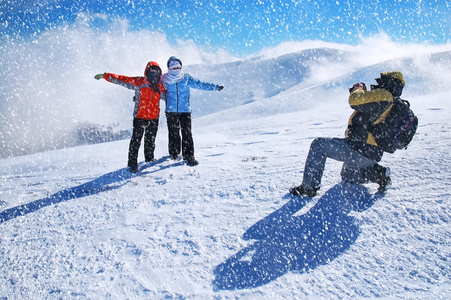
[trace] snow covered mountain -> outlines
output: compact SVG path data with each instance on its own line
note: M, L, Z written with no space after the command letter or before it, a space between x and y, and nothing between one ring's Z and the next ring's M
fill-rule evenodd
M328 298L445 299L451 294L451 248L450 173L451 121L449 98L451 89L450 52L423 54L362 65L360 56L348 50L319 48L273 57L263 57L217 65L190 65L185 71L202 80L223 83L226 88L223 92L194 92L192 98L196 117L193 122L196 156L201 165L192 168L167 158L167 132L163 119L157 138L156 163L140 164L141 173L132 177L125 169L129 140L63 149L0 159L0 225L2 232L0 243L0 298L9 299L280 299ZM420 126L409 148L384 157L381 163L392 168L393 187L383 196L376 196L376 185L354 186L340 183L340 162L328 161L320 192L315 198L305 201L287 195L288 189L301 181L303 165L311 142L317 136L342 137L351 111L347 103L347 88L354 82L363 81L370 85L381 71L402 70L407 82L404 95L419 118Z

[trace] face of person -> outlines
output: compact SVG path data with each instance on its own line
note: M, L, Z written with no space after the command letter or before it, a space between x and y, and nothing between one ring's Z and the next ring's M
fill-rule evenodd
M151 83L155 83L153 84L159 83L161 74L158 70L154 69L148 69L146 73L146 77L150 84Z
M175 76L180 74L182 69L180 66L175 66L173 67L169 69L168 68L168 73Z

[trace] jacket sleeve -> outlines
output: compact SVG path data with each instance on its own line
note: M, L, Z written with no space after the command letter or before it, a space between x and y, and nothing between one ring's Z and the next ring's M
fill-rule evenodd
M358 141L366 143L370 129L371 123L368 118L366 114L356 111L355 110L349 119L348 126L345 135L348 140L353 141Z
M195 79L189 75L187 75L188 77L188 86L192 88L203 90L212 91L218 91L219 89L219 85L204 82L197 79Z
M373 123L393 102L393 95L388 91L384 89L378 89L367 91L359 88L355 88L351 93L348 100L349 104L352 108L358 112L364 113L369 115L371 120L373 115L374 117Z
M393 95L388 91L384 89L375 89L370 91L366 91L356 87L351 93L348 100L351 107L355 110L349 120L346 132L346 137L352 142L361 142L376 145L372 133L374 124L379 120L393 103Z
M130 77L122 75L118 75L110 73L104 73L104 79L112 83L128 88L128 89L139 90L141 83L141 81L142 77Z
M167 98L166 95L167 91L163 84L163 83L160 82L159 84L160 94L160 101L164 101L166 103Z

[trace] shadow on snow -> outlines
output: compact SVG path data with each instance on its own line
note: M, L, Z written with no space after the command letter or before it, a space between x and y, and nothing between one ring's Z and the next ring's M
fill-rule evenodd
M89 182L56 193L48 197L44 198L25 204L4 210L5 211L0 212L0 224L7 221L36 211L42 208L62 202L87 196L96 194L105 191L119 188L127 183L129 179L142 175L144 176L167 168L182 164L181 162L173 164L161 166L157 169L152 171L140 172L136 174L130 173L128 168L125 168L105 174ZM145 163L141 164L141 171L169 159L169 157L167 156L150 163ZM122 183L118 185L110 186L113 184L117 184Z
M215 279L213 283L215 290L233 290L259 287L272 281L290 271L305 273L321 265L327 264L348 249L355 241L359 234L359 228L355 218L348 214L352 211L364 211L373 205L381 196L380 194L371 195L365 186L342 183L336 185L326 192L311 209L301 215L294 215L312 199L288 196L291 200L282 207L250 227L243 235L243 240L255 240L254 243L241 250L214 269Z

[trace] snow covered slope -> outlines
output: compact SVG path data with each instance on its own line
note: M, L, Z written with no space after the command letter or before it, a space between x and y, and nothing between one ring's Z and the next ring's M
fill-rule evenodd
M451 248L450 173L451 121L447 72L429 72L433 77L422 77L421 94L411 82L420 83L418 73L410 73L411 69L422 70L424 64L407 59L388 62L355 70L325 82L314 82L313 77L297 79L293 76L280 91L269 82L262 99L250 102L251 96L243 96L241 106L213 109L214 113L193 119L194 137L199 165L193 168L167 158L167 131L163 123L158 133L155 163L141 164L140 176L131 176L125 169L129 141L124 141L72 148L0 160L0 228L2 232L0 239L0 298L11 299L263 299L347 298L440 299L451 295ZM392 168L393 187L382 197L375 196L376 185L356 186L340 184L340 163L328 160L321 190L316 198L305 202L287 195L288 189L301 181L303 166L311 140L319 136L342 137L351 111L347 104L347 86L356 81L372 83L377 74L393 67L405 71L408 85L404 92L421 124L410 148L384 157L381 163ZM208 102L205 93L196 94L194 106ZM209 93L210 102L217 100L221 93ZM240 70L239 63L235 67L223 65L223 70ZM216 79L213 71L201 79ZM446 52L437 60L450 58ZM303 85L304 80L310 80L312 85ZM280 59L299 57L295 54Z

